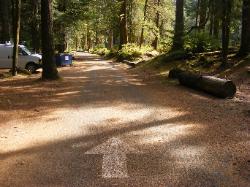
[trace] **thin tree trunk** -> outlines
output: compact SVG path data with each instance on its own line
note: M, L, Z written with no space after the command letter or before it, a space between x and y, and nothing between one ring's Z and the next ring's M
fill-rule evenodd
M13 12L13 33L14 41L13 54L12 71L12 75L15 76L17 75L17 71L18 55L19 52L18 51L19 38L20 30L20 25L21 5L21 0L12 0Z
M174 36L172 49L173 51L178 50L183 50L184 48L184 0L176 0L176 12L175 25Z
M109 34L108 41L109 45L108 43L109 49L112 49L113 47L114 39L113 41L114 37L113 36L114 32L113 34L113 29L110 29Z
M223 10L222 25L222 67L223 67L227 66L228 62L228 57L227 59L228 53L229 44L230 34L230 27L231 15L232 4L231 0L223 0L223 4L224 6Z
M43 68L42 79L47 80L54 80L59 78L54 56L54 50L53 33L52 14L52 0L42 0L41 3L41 19L42 23L41 27L42 37L42 43L43 63Z
M210 36L213 36L213 32L214 22L215 6L214 8L215 4L215 1L213 0L211 0L210 7L209 6L210 12L210 23L209 32Z
M140 47L141 49L143 42L144 44L144 35L145 23L147 18L147 14L148 0L145 0L144 11L143 23L141 32L140 43Z
M157 0L156 5L157 5L157 9L155 22L157 30L159 30L159 26L160 16L159 9L158 11L160 4L160 0ZM152 44L153 47L156 51L158 47L159 35L158 37L159 33L157 32L154 40Z

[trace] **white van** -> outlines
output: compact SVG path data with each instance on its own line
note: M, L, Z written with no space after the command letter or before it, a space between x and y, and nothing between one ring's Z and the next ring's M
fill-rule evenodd
M38 54L31 54L31 52L23 45L19 45L19 55L17 67L18 66L19 68L23 68L33 73L42 66L42 56ZM13 49L13 45L9 44L0 44L0 68L12 69L12 59Z

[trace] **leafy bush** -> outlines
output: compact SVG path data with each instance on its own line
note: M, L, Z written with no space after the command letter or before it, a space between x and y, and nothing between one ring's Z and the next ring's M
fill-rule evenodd
M140 57L141 55L145 54L145 53L153 50L152 47L148 46L142 46L141 49L138 45L134 44L125 44L127 45L123 45L122 49L118 51L117 56L118 60L133 60Z
M185 42L185 49L194 53L199 53L208 51L212 51L216 50L220 48L220 44L219 41L211 37L208 33L203 32L199 32L197 33L193 33L187 36Z
M89 50L91 51L89 52L103 56L106 56L109 52L109 50L107 48L103 47L96 47Z

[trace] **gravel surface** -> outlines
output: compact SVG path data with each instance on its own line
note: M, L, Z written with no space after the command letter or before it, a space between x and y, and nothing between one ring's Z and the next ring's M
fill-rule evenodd
M0 80L0 187L31 186L92 186L165 187L191 186L210 187L232 187L246 187L250 185L250 101L236 98L232 100L223 100L170 83L163 84L155 80L146 80L135 74L130 73L124 66L103 60L97 56L81 52L82 58L72 67L60 68L60 74L65 78L61 81L53 82L42 82L38 80L39 74L26 78L21 76L14 79L8 79ZM137 153L127 153L126 158L127 176L123 178L103 178L102 171L103 155L85 153L111 140L120 140Z

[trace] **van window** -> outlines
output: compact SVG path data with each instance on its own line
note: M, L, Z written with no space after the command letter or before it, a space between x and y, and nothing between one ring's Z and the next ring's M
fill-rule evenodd
M19 47L19 54L26 56L31 55L31 52L25 47Z

